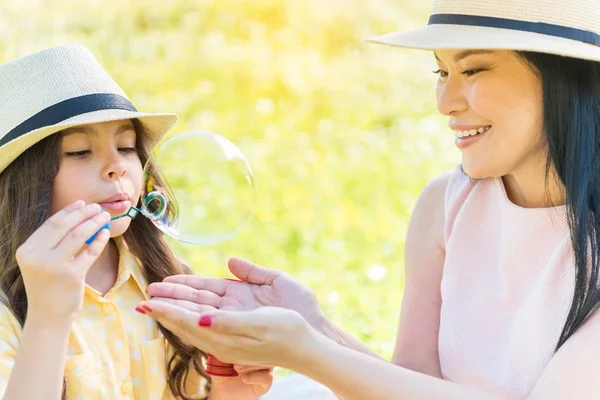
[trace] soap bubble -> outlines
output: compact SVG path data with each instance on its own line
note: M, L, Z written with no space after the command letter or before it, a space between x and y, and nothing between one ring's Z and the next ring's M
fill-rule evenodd
M211 244L221 242L233 236L247 224L253 215L256 201L256 186L251 167L243 153L228 139L213 133L201 131L190 131L173 136L155 149L144 169L145 185L142 195L142 206L140 212L164 233L182 242L194 244Z

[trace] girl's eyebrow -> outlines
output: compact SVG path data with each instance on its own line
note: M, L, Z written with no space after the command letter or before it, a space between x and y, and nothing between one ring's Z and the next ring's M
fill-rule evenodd
M63 137L77 133L82 133L90 135L98 136L98 131L91 127L74 127L63 130ZM130 130L136 131L132 125L121 125L114 133L114 135L118 135Z
M474 55L480 55L493 54L494 52L490 50L467 49L456 54L453 58L454 62L458 62L467 57ZM434 56L438 61L442 62L439 58L435 52L434 51Z

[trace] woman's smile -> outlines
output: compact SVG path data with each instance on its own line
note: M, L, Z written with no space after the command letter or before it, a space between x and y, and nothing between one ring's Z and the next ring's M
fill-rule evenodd
M489 127L484 127L467 131L454 131L455 135L455 143L457 147L461 150L469 146L483 138L489 135L489 131L491 130L491 126L487 126Z

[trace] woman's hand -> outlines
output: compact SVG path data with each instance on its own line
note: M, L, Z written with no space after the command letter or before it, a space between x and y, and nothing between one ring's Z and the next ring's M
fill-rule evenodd
M319 335L296 311L275 307L263 307L250 311L232 311L214 310L206 312L195 311L191 309L157 299L152 299L139 304L147 310L148 315L185 341L227 363L289 368L304 356L316 341Z
M306 321L321 333L328 321L320 310L315 293L307 286L285 272L261 267L243 259L231 258L228 264L230 271L244 282L237 282L227 279L211 278L194 275L178 275L167 277L163 281L150 284L146 292L151 296L169 303L179 305L192 311L209 311L213 309L243 311L253 310L263 306L281 307L296 311L303 316Z
M98 204L86 205L80 200L57 212L41 225L18 249L15 256L23 277L28 303L28 318L34 316L37 321L47 324L70 322L81 309L84 295L85 277L90 267L102 252L110 237L109 231L104 228L88 246L85 241L110 221L110 214L103 211Z
M238 375L234 377L224 377L212 376L212 384L209 400L230 400L254 400L268 392L272 386L273 376L271 368L251 367L240 365L233 365Z

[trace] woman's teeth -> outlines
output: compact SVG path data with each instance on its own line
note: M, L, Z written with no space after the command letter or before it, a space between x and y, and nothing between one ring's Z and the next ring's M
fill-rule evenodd
M483 133L487 131L492 127L490 126L486 126L488 127L483 127L478 129L474 129L467 131L453 131L455 132L455 136L459 138L463 138L471 136L474 136Z

